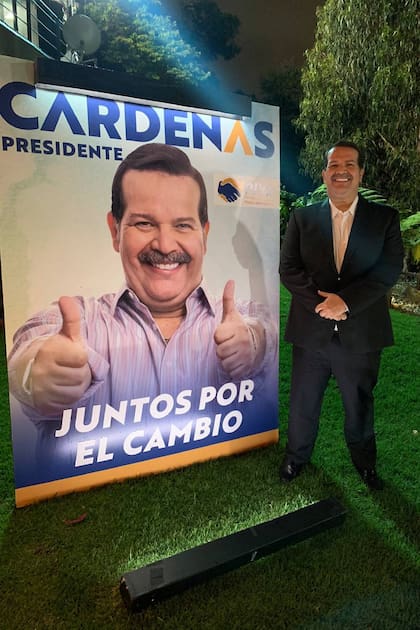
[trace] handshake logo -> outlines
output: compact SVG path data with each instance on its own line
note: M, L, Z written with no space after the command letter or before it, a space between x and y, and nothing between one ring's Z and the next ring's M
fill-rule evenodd
M231 203L235 201L240 197L240 193L239 188L237 183L234 179L230 178L226 178L226 179L219 181L218 188L218 193L221 198L226 202Z

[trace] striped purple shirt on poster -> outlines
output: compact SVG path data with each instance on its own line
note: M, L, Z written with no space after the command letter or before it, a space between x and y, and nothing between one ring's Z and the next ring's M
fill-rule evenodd
M93 377L90 387L74 407L109 404L117 408L121 401L147 397L151 399L162 393L167 393L176 396L181 391L192 390L191 399L197 405L201 388L205 386L219 387L232 379L223 369L216 355L216 346L213 338L214 332L222 317L222 299L212 298L201 285L186 300L186 317L167 344L163 338L149 310L127 286L116 294L107 294L97 299L78 297L82 314L82 333L87 343L89 363ZM14 334L14 345L8 358L10 391L22 404L26 415L35 421L57 419L42 416L33 409L30 396L17 381L14 366L22 352L36 339L56 334L61 328L62 322L59 307L55 304L49 308L33 316ZM266 349L264 360L254 373L246 375L254 380L256 392L262 388L267 389L269 383L275 384L277 380L278 360L278 323L266 306L252 301L236 301L236 307L244 318L258 319L265 329Z

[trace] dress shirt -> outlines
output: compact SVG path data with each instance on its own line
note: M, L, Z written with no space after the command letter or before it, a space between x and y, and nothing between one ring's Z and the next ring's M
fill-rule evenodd
M165 342L149 310L127 286L115 294L107 294L97 299L78 297L82 318L81 322L82 334L87 346L89 364L92 374L92 383L81 399L73 407L109 404L117 408L121 401L135 399L146 396L152 398L163 392L176 396L180 391L192 389L192 399L194 403L201 387L212 385L216 387L232 380L222 367L216 355L216 345L213 338L216 326L221 322L223 306L222 299L214 299L201 285L186 300L186 316L169 341ZM56 303L50 308L35 315L14 334L14 345L8 360L10 391L22 403L26 414L34 421L48 421L57 417L45 417L33 408L30 392L22 387L22 383L17 382L15 366L21 354L37 339L57 334L62 326L61 314ZM264 381L276 372L278 349L278 327L266 306L250 301L238 301L235 306L246 320L258 319L265 331L266 350L263 362L246 377L255 379L255 388L263 387Z
M333 241L334 256L337 272L340 273L348 242L349 237L351 230L358 201L358 195L356 197L348 209L344 212L341 211L329 200L331 210ZM335 324L334 329L335 333L339 331L338 324Z
M331 216L332 220L333 240L334 255L337 271L340 272L353 222L358 200L358 195L349 208L344 212L340 211L330 200Z

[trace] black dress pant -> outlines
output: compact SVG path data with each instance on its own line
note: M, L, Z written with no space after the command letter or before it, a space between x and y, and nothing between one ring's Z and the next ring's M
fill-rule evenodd
M323 350L313 351L297 346L293 346L293 361L288 436L286 451L288 460L301 464L310 460L318 432L322 401L330 377L334 375L341 395L345 413L344 428L345 439L354 465L359 469L374 468L376 463L376 444L374 430L374 405L373 390L377 382L381 352L352 353L342 347L337 333Z

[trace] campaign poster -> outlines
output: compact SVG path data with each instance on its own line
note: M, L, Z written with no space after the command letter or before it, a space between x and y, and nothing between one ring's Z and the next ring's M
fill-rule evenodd
M279 176L279 111L275 107L253 102L252 117L240 120L221 115L184 110L169 103L156 105L121 97L36 86L32 62L2 57L0 61L0 244L17 506L115 481L168 470L274 443L278 440ZM129 169L120 182L122 216L114 218L111 191L115 173L130 153L151 145L180 150L201 175L207 196L206 217L197 209L198 185L191 177ZM167 300L179 299L181 304L174 321L166 310ZM153 305L147 300L153 292Z

